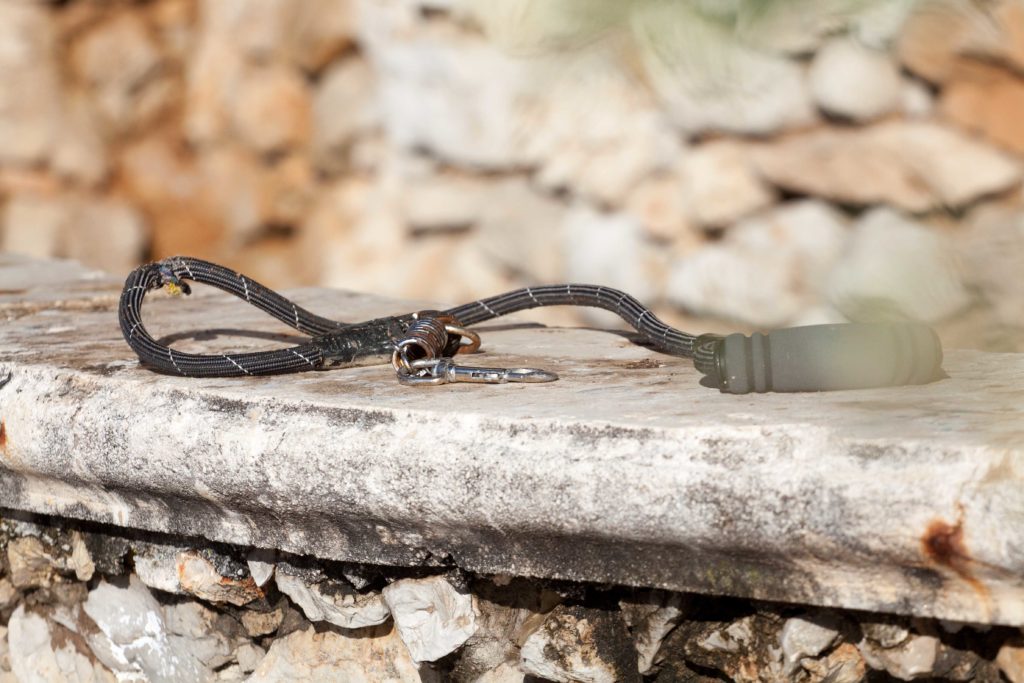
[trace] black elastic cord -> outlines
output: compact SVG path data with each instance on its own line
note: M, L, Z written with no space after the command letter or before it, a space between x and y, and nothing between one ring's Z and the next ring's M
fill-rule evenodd
M144 365L163 372L193 377L265 375L305 371L353 362L362 357L388 354L411 320L411 315L385 318L354 324L348 324L315 315L280 294L237 272L203 260L187 257L173 257L159 262L142 266L131 273L126 280L119 307L120 326L126 340ZM309 343L269 351L223 354L194 354L177 351L156 341L143 326L141 314L145 294L166 285L181 287L187 293L187 281L211 285L242 299L289 326L312 337ZM455 307L443 312L467 326L519 311L545 306L565 305L601 308L615 313L636 330L643 341L659 351L682 357L697 357L697 365L710 363L709 344L695 346L696 338L664 323L632 296L612 288L590 285L567 284L525 288Z

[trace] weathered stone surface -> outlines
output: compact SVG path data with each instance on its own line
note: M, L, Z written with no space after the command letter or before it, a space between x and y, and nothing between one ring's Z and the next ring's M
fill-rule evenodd
M477 612L472 594L458 591L443 575L421 579L403 579L390 584L383 589L383 596L394 618L396 630L407 647L413 660L417 662L435 661L458 649L477 631Z
M972 299L962 283L962 274L951 244L943 235L888 209L876 209L864 215L856 225L848 248L829 278L829 302L851 320L906 319L934 322L949 316L967 306Z
M360 593L341 581L333 580L318 574L310 575L292 570L286 563L279 565L275 580L277 588L301 608L307 619L313 622L325 621L347 629L358 629L382 624L392 615L384 599L379 592Z
M373 681L383 683L439 683L431 674L421 676L416 664L410 657L406 648L394 629L384 626L359 631L351 637L329 630L319 632L311 628L294 632L283 638L276 639L248 681L252 683L268 683L286 680L331 683L335 681Z
M982 196L1010 189L1021 181L1021 164L1013 158L953 130L930 122L894 121L860 129L826 128L765 145L755 156L755 163L768 180L784 189L813 195L847 204L870 205L883 202L910 211L921 212L940 206L961 207Z
M873 49L849 38L831 40L816 53L809 75L811 89L818 106L829 113L858 121L865 121L893 111L899 103L902 85L899 70L886 51Z
M0 256L0 289L29 289L31 305L0 294L0 313L21 316L0 327L0 377L12 376L0 390L0 417L4 425L0 483L4 504L14 508L356 562L407 566L446 556L465 570L630 584L992 623L1024 624L1020 528L1021 462L1019 412L1022 363L1016 355L950 351L943 366L950 377L930 385L816 395L728 396L701 387L689 362L653 353L605 331L504 327L485 331L488 362L557 369L563 379L546 386L448 387L412 408L410 390L397 384L387 366L247 380L174 378L139 369L113 321L117 286L64 268L31 268ZM198 291L192 300L156 298L147 304L147 322L162 333L196 328L199 314L225 328L278 331L273 321L227 297ZM302 304L352 321L418 306L308 289L295 295ZM238 337L184 342L187 348L265 348L266 340ZM50 330L47 345L38 345L39 330ZM39 313L46 300L64 302ZM631 505L621 505L625 481Z
M49 621L39 614L28 611L21 605L11 616L7 631L11 669L17 683L62 683L66 681L74 681L82 683L114 683L117 679L112 672L95 659L82 640L62 626Z
M558 607L554 609L522 645L520 668L529 674L561 683L584 681L588 683L614 683L640 680L636 659L636 654L621 616L615 613L578 607Z

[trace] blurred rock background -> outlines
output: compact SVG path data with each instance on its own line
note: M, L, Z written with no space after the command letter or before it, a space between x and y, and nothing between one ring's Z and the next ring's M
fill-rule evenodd
M1024 1L863 2L849 15L805 11L830 3L654 0L587 5L580 0L560 0L538 13L536 1L434 0L0 0L0 249L34 255L73 258L95 267L123 273L142 261L183 253L226 263L275 287L322 285L454 303L533 283L588 281L623 288L694 331L777 326L847 319L909 317L939 325L948 345L1024 351ZM590 322L575 311L545 311L543 320ZM751 20L746 5L771 8Z

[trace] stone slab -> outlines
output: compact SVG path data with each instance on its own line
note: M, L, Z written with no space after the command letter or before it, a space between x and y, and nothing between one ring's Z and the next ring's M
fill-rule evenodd
M343 560L397 565L452 564L477 572L617 583L1001 624L1024 625L1024 355L950 351L945 366L950 378L927 386L810 395L730 396L700 387L691 364L634 345L622 333L504 323L481 326L486 350L471 363L556 369L562 380L546 385L403 387L385 365L267 378L197 380L159 375L141 368L121 338L109 290L82 295L95 281L80 271L43 275L46 266L0 261L0 280L8 290L11 268L34 272L34 297L53 291L55 305L19 306L0 333L0 409L0 506ZM183 349L256 349L287 341L289 331L241 302L203 290L187 300L153 300L146 321L157 335L175 333ZM294 292L299 302L320 313L351 320L410 310L410 304L334 291ZM70 290L84 297L72 308L59 304Z

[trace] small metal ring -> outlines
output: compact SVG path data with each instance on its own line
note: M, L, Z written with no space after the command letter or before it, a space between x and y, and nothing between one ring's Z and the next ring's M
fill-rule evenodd
M474 353L478 351L481 345L481 339L478 333L460 326L452 324L445 324L445 330L450 334L455 334L464 337L470 341L460 345L456 353Z

